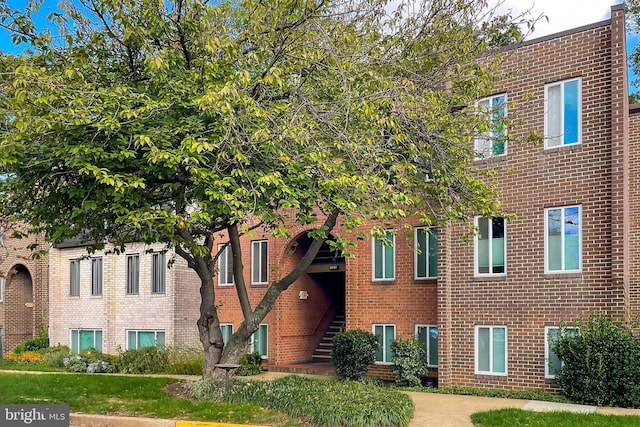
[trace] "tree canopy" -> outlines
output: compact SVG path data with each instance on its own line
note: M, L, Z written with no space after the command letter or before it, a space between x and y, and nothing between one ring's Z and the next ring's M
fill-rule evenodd
M481 57L492 45L521 37L509 20L494 16L484 0L425 0L390 2L383 0L252 0L220 2L201 0L79 0L61 5L65 13L51 15L54 31L39 32L31 17L39 3L31 0L28 8L16 11L0 3L0 25L12 31L15 42L30 46L24 55L0 55L0 172L1 212L30 225L31 231L44 233L50 242L57 243L80 234L99 245L109 237L122 246L128 241L163 242L186 260L202 279L201 340L216 352L211 361L224 358L211 281L216 269L212 234L226 230L231 239L237 288L247 325L236 333L245 342L278 296L303 271L338 220L348 230L370 221L391 222L415 216L424 224L438 224L476 214L492 216L500 213L493 185L474 167L473 136L496 125L474 108L475 99L493 92L499 55ZM287 237L287 219L291 213L298 224L314 225L314 242L297 270L276 283L257 307L250 307L243 286L239 237L257 225ZM344 249L346 243L339 240L331 243Z

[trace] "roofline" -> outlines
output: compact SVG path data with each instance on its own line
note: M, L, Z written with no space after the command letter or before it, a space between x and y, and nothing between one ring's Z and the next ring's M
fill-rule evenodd
M583 32L602 27L606 26L611 24L611 19L607 19L602 21L566 30L561 32L555 33L529 40L526 40L521 43L513 45L515 47L519 47L531 45L544 42L558 38L578 33Z
M640 112L640 103L636 103L629 105L629 114L639 114Z

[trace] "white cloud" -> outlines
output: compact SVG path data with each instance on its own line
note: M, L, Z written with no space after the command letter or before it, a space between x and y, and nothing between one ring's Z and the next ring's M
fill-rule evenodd
M612 5L622 3L622 0L504 0L498 9L501 13L510 10L514 16L531 9L531 16L537 17L543 13L549 20L543 18L536 23L534 31L527 39L535 38L602 21L610 18L610 10ZM495 0L491 0L495 4L499 2Z

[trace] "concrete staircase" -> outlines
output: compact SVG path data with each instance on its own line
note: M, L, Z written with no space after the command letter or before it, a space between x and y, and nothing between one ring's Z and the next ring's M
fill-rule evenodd
M344 313L338 313L329 326L314 352L312 358L313 362L331 364L332 362L331 357L332 345L332 341L335 335L344 331L345 323L345 317Z

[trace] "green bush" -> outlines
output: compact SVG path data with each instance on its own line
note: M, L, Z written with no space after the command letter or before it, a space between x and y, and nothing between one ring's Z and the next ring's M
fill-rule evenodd
M551 343L553 349L563 363L561 370L556 376L556 380L562 388L562 393L570 399L577 402L596 405L632 407L640 407L640 339L632 335L632 325L611 322L603 313L594 313L584 322L577 324L580 334L570 334L562 327L555 343Z
M396 339L391 343L392 357L392 370L396 377L396 384L399 386L416 387L421 385L421 381L420 376L427 374L428 370L424 360L425 350L420 341L414 338L409 339Z
M255 381L235 380L231 381L228 394L223 392L224 383L205 380L190 384L191 390L201 399L215 400L221 396L229 403L252 404L286 413L291 416L302 418L312 425L330 427L346 426L361 427L376 427L407 426L414 410L410 396L396 390L349 381L319 380L292 375L272 381Z
M45 350L49 347L49 340L47 330L42 326L34 337L23 342L17 345L13 351L15 354L19 354L27 352L39 352Z
M157 347L146 347L139 349L132 349L122 352L118 350L118 355L111 360L116 372L135 374L152 373L165 373L168 368L168 357L167 353Z
M243 356L240 363L240 367L234 372L234 375L243 376L248 376L260 374L263 370L261 364L262 366L262 358L259 352L254 352Z
M48 348L46 353L44 357L43 363L50 366L58 368L64 368L64 359L71 355L71 351L69 347L58 344L57 346Z
M338 375L346 379L358 380L362 378L367 371L369 365L375 362L375 354L377 347L377 341L374 335L368 332L362 330L356 329L337 334L334 338L331 356Z

